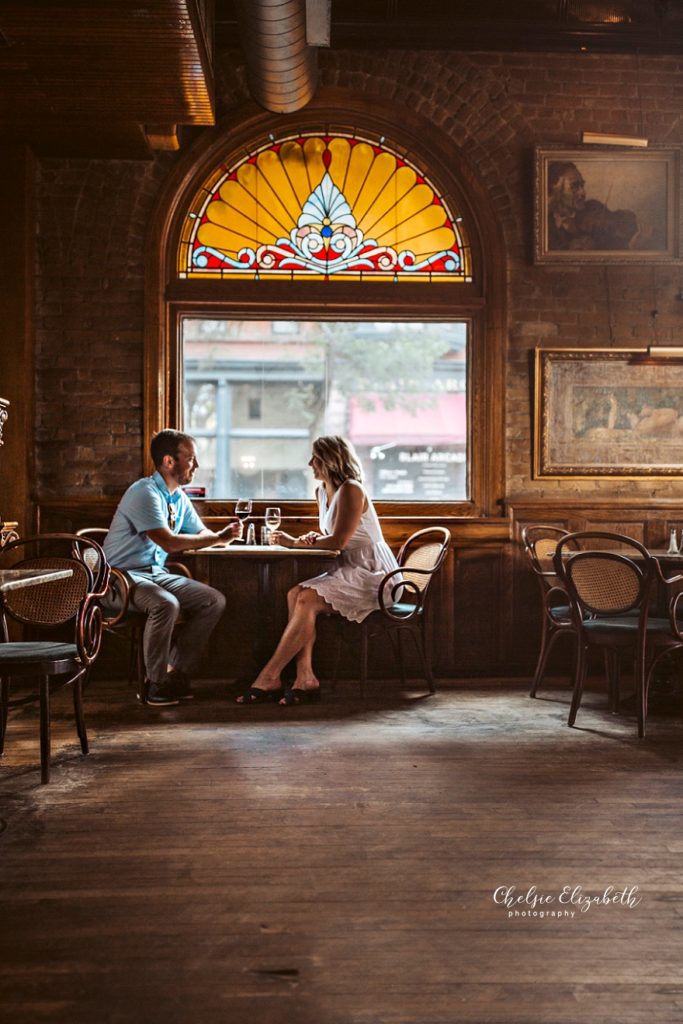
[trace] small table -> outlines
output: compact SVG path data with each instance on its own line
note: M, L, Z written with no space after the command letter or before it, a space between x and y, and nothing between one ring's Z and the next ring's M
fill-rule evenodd
M72 569L54 570L0 569L0 593L11 591L71 577L73 573Z
M247 545L242 543L216 544L216 545L183 553L185 557L191 557L197 568L193 574L194 578L210 577L209 562L216 559L228 562L249 562L255 564L257 571L257 609L254 617L256 633L252 647L253 669L260 669L272 653L274 637L274 605L270 598L271 582L271 567L276 563L290 562L296 571L300 559L309 562L313 559L328 561L339 558L340 550L306 547L289 548L277 545ZM315 571L302 573L301 579L316 575ZM247 679L240 676L239 683ZM255 675L252 669L251 678Z

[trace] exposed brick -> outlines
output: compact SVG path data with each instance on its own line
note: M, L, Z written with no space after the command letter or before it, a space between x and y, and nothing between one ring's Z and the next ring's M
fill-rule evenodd
M631 57L584 54L490 54L328 51L319 51L320 82L410 108L425 121L425 138L435 134L458 161L460 153L483 184L505 239L505 252L491 257L505 260L508 280L508 347L506 380L507 494L522 497L556 496L565 491L563 482L530 480L531 422L530 353L537 344L585 347L614 344L646 345L652 338L651 308L658 307L657 340L678 340L683 304L674 299L680 288L678 267L637 265L533 265L533 147L554 142L573 149L583 129L634 135L644 130L653 142L683 143L680 98L683 94L683 61L675 57ZM37 242L36 333L36 454L39 494L116 494L141 472L145 244L152 211L181 154L161 154L151 161L44 160L39 166ZM216 78L219 117L238 108L248 99L245 70L236 52L217 55ZM576 481L574 491L587 495L647 494L648 482L590 481ZM676 480L656 485L661 497L677 494Z

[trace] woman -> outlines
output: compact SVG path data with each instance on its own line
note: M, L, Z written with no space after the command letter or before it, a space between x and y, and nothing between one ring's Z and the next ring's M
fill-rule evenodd
M317 615L337 612L352 621L360 622L378 607L378 587L384 575L398 568L396 560L383 538L377 514L363 486L361 466L351 444L339 436L323 436L314 441L309 464L314 476L320 483L316 493L319 507L320 533L312 532L296 538L279 531L272 535L271 542L290 547L312 547L341 550L341 554L329 571L295 586L288 594L289 621L275 652L246 693L237 698L237 703L257 703L280 698L280 704L291 705L320 699L320 684L313 671L312 658ZM296 677L292 686L285 691L279 675L292 658L296 658ZM391 584L400 582L397 576Z

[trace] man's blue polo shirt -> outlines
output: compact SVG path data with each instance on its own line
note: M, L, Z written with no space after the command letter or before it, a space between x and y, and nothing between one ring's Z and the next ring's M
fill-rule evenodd
M168 490L161 475L156 471L152 476L140 479L130 486L123 496L115 513L108 533L103 545L106 556L111 565L121 569L139 570L164 567L168 554L145 535L147 530L168 527L175 533L195 534L205 528L182 489L178 488L171 494Z

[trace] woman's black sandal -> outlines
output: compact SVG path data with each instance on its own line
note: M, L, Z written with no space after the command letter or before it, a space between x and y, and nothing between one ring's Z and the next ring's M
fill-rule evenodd
M292 688L286 689L281 703L285 706L291 706L308 703L315 703L320 701L320 687L312 689Z
M258 704L277 702L285 695L284 687L280 687L276 690L266 690L253 686L246 686L234 697L234 701L241 706L248 706ZM237 700L240 696L243 700Z

